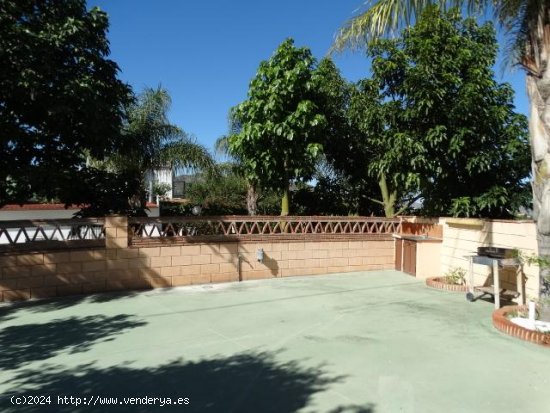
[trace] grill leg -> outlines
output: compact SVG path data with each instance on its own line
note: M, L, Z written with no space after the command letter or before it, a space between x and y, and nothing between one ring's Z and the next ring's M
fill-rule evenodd
M493 273L494 293L495 309L499 309L500 307L500 288L499 269L498 260L494 259L493 262L492 267Z
M524 283L522 267L519 264L516 268L516 274L517 290L520 295L518 298L518 304L522 305L526 305L525 294Z
M474 257L470 256L469 261L469 265L468 284L468 290L472 295L474 292L474 284L473 265L473 258Z

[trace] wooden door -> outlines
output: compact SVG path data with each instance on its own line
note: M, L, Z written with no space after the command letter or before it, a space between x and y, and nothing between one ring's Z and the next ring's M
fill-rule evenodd
M402 271L413 276L416 276L416 250L417 246L415 241L405 240L403 248L403 267Z

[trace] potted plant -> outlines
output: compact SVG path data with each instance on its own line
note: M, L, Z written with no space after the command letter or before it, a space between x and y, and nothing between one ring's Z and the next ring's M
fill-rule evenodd
M467 273L466 270L460 267L453 267L448 270L442 277L434 277L426 279L426 285L433 288L449 291L464 292L468 291L465 279Z

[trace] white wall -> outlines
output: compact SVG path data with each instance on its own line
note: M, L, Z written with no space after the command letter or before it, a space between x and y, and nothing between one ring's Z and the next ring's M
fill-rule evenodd
M156 202L156 199L154 199L152 192L154 182L155 183L166 183L173 187L172 176L172 169L168 167L161 168L147 171L145 175L145 185L149 192L149 202ZM166 193L168 198L173 198L172 189Z

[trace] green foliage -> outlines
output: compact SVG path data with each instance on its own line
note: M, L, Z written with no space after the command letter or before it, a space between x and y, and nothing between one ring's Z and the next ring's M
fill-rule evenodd
M446 283L451 284L460 285L464 285L465 283L466 270L463 270L465 269L458 267L457 267L449 269L446 274L445 272L444 278Z
M514 252L514 256L518 259L521 265L531 265L538 266L540 270L541 275L540 282L540 286L541 298L545 303L550 304L550 257L533 254L528 255L517 249Z
M232 165L223 164L218 166L219 174L203 174L189 189L186 195L187 199L187 203L163 203L163 215L180 215L189 216L193 215L192 207L196 206L200 206L202 210L201 215L247 215L247 206L246 201L248 185L244 177L235 171ZM278 213L278 206L279 196L272 191L264 190L258 194L258 212L261 214L267 214L271 215Z
M403 28L409 26L419 19L426 8L437 5L443 10L447 10L453 7L464 11L476 18L483 15L493 14L495 20L503 29L508 38L508 53L509 61L522 66L529 72L533 74L540 70L546 70L541 67L542 55L546 49L543 44L548 45L548 38L543 34L550 21L550 3L545 0L525 0L521 1L499 0L488 1L470 0L448 0L426 1L396 0L379 0L375 2L364 2L362 10L346 23L341 29L336 37L332 50L342 50L346 48L362 48L369 41L393 34Z
M422 198L422 213L435 216L442 215L498 217L508 217L520 206L528 204L529 192L527 181L529 166L526 117L514 112L512 88L507 84L497 84L492 70L497 50L494 29L489 23L479 27L473 19L462 20L457 10L442 14L436 7L426 9L414 27L404 30L401 36L392 40L377 40L369 43L367 53L372 59L372 78L360 82L352 95L350 106L350 117L362 134L360 144L363 149L357 159L349 164L368 163L368 173L373 178L386 180L388 197L395 193L398 206L406 206L416 199Z
M106 35L108 20L105 13L96 8L87 11L85 0L1 0L0 5L0 118L0 204L11 202L24 202L34 194L39 197L60 198L63 202L74 203L72 192L61 185L75 186L75 182L81 182L79 175L85 160L82 155L83 150L88 150L94 157L101 158L117 149L123 116L123 106L129 102L131 93L129 87L117 79L118 66L108 58L109 47ZM65 175L71 175L76 181L67 180Z
M168 192L172 189L171 185L167 183L158 183L158 182L153 184L153 186L152 191L154 196L165 197Z
M336 171L324 161L318 167L315 177L315 186L301 184L293 194L292 199L296 215L339 215L343 216L350 215L380 215L380 209L377 205L373 205L369 198L371 195L369 185L370 181L362 182L356 179L352 184L350 178Z
M101 160L91 158L90 162L94 167L111 173L127 177L133 182L140 182L139 186L133 186L134 192L125 194L126 198L134 198L140 200L142 209L145 209L145 175L148 170L168 166L174 168L194 167L210 171L215 170L215 164L213 159L206 148L198 143L177 126L170 123L167 115L171 104L171 99L167 91L159 87L155 89L147 88L132 102L126 108L126 118L123 125L119 149ZM170 188L157 188L155 195L163 196Z
M317 165L316 178L317 182L312 193L313 197L310 203L310 213L326 215L336 215L361 214L368 215L375 214L379 215L381 211L380 206L369 201L377 192L376 180L372 179L368 174L367 168L370 157L369 148L365 146L363 136L357 124L358 117L354 116L353 110L359 106L355 86L343 79L333 62L328 59L323 59L319 64L317 71L318 77L323 80L319 83L320 99L327 123L322 140L324 152L324 161Z
M266 188L260 190L258 194L257 211L258 215L276 215L280 213L280 196L279 192Z
M514 257L518 258L521 264L533 265L537 266L542 269L546 269L550 268L550 258L543 256L539 256L535 254L528 255L521 251L516 249L514 252Z
M155 89L147 88L137 97L136 101L127 107L127 120L123 128L123 149L111 158L118 170L132 170L142 178L146 171L160 167L187 168L191 167L209 170L214 169L214 161L206 148L195 142L194 138L186 133L179 127L170 123L168 116L171 104L171 99L167 90L160 88Z
M74 185L75 180L67 176L68 182L62 186L66 191L70 191L70 194L61 194L66 200L69 196L75 204L84 204L83 208L74 215L77 217L99 217L112 214L118 214L132 216L146 216L146 212L139 197L131 197L132 194L137 194L142 183L131 174L123 173L113 173L108 171L92 168L85 168L78 173L79 185Z
M287 199L290 181L307 181L312 177L318 157L322 150L321 137L328 121L319 105L319 84L322 79L315 72L316 63L309 49L295 47L292 40L288 39L282 43L270 59L261 63L255 78L251 81L247 99L231 111L234 122L239 124L238 132L230 135L229 150L241 160L245 177L250 182L258 182L262 187L283 192L283 199ZM289 214L283 207L282 214Z
M194 205L188 202L176 202L167 200L159 201L159 216L194 216L193 209L196 205Z
M187 191L187 197L191 205L201 205L203 215L246 215L246 193L247 189L246 182L243 178L233 174L223 174L217 177L208 176L201 180L199 180Z

